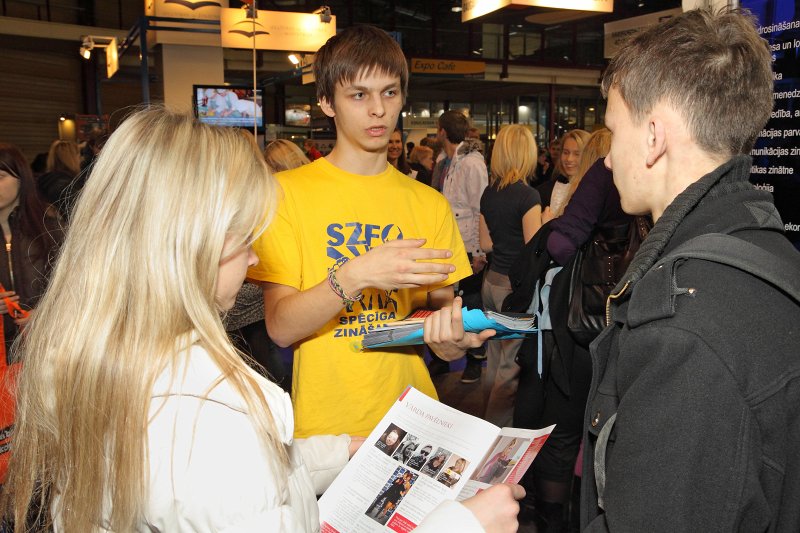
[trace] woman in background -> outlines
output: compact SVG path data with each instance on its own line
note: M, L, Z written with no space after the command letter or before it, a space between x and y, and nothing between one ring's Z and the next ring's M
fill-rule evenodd
M80 151L78 145L73 141L56 140L51 145L48 153L47 162L47 172L57 171L64 172L74 177L80 173L81 167Z
M480 200L480 244L483 251L492 254L490 264L483 281L481 296L485 311L501 311L503 300L511 291L511 285L508 275L509 270L525 243L529 241L541 226L541 202L538 192L527 184L527 178L535 167L537 159L537 148L531 131L521 125L509 125L501 129L497 137L492 154L490 181ZM522 339L512 339L499 341L489 340L487 344L487 371L483 385L487 401L484 418L501 427L511 425L518 381L519 367L514 360Z
M427 185L431 185L432 172L434 164L433 153L433 149L426 146L420 146L412 149L410 157L410 168L414 171L416 171L416 179L421 182Z
M402 173L410 176L414 179L416 176L416 172L412 170L407 162L403 145L402 129L396 128L392 133L390 137L387 152L387 158L388 162Z
M567 204L562 215L553 226L556 236L551 234L548 239L548 250L559 264L566 265L577 250L589 237L596 225L627 223L631 218L622 211L617 190L613 183L613 176L601 161L610 151L611 132L604 127L591 134L585 143L575 176L570 182L567 197ZM543 224L556 218L551 208L547 207L542 214ZM574 207L568 207L579 187L586 180Z
M47 207L38 194L30 167L19 149L12 144L0 143L0 224L4 239L0 260L0 315L2 315L5 352L9 356L11 344L29 319L19 309L8 309L5 298L27 311L34 308L47 287L51 264L62 235L56 218L46 215Z
M49 205L48 211L50 215L58 217L66 221L69 217L74 201L84 184L85 179L81 173L81 156L79 146L74 142L70 141L56 140L51 144L48 154L46 172L39 176L36 181L38 190L41 196Z
M571 184L575 178L579 178L578 169L583 149L590 136L589 132L579 129L574 129L566 133L561 140L561 149L558 164L554 170L552 179L538 188L543 200L543 205L549 207L554 216L561 215L574 189Z
M286 139L278 139L269 143L265 149L264 155L267 165L273 173L275 173L299 167L310 162L309 158L305 154L294 142Z

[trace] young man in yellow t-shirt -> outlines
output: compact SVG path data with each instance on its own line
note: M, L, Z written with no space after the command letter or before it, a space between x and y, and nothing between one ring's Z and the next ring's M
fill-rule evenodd
M425 340L433 351L446 361L461 358L466 348L479 345L494 333L490 330L477 335L462 331L459 300L454 300L452 284L472 273L456 223L445 198L433 189L402 174L386 163L387 144L404 102L408 78L407 62L399 46L383 31L366 25L347 29L331 39L317 53L314 66L320 107L336 124L337 142L331 153L309 165L277 175L284 193L276 217L266 232L254 245L261 263L249 271L249 277L263 282L267 328L273 340L281 346L295 345L293 388L297 438L333 432L367 436L407 385L412 385L433 397L437 396L423 361L413 349L361 350L361 338L369 329L403 317L418 307L450 308L426 323Z

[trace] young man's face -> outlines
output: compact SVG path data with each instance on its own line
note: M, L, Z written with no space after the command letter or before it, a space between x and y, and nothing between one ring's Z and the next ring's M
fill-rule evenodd
M350 83L337 85L334 92L334 106L325 100L320 102L322 110L329 116L334 118L337 130L337 143L359 151L385 153L390 136L395 128L403 103L399 76L394 76L378 71L366 76L362 75Z
M646 178L647 143L649 134L646 119L640 124L634 123L627 105L616 88L610 88L605 119L605 124L612 133L611 148L605 160L606 167L612 170L614 182L619 192L623 210L627 213L636 215L649 213L649 194Z
M442 146L444 142L446 140L447 140L446 134L444 129L440 126L439 127L437 131L437 135L436 139Z

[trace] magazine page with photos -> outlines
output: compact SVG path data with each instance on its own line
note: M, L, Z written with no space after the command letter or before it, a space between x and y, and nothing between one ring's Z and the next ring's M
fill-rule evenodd
M554 426L539 430L500 428L479 418L460 412L433 399L409 386L391 408L319 501L322 533L340 533L385 531L406 532L412 530L443 500L462 500L494 484L518 481L530 465Z

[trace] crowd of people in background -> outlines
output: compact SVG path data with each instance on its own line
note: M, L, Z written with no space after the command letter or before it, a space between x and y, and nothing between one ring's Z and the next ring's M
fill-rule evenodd
M769 56L746 17L700 11L673 18L659 33L645 32L612 63L602 85L609 99L608 128L573 129L541 146L527 125L506 124L491 139L458 110L440 114L435 133L409 143L397 125L409 82L406 60L396 42L379 29L364 26L343 30L318 51L314 65L320 109L337 125L334 149L323 155L313 141L272 140L260 151L249 133L199 124L190 117L158 108L133 113L110 137L84 145L57 139L31 166L12 144L0 143L0 217L6 258L0 260L0 313L4 367L21 362L12 458L0 508L19 531L35 525L64 531L222 529L314 531L318 524L316 497L324 491L407 384L436 398L435 377L465 356L461 383L479 385L483 418L499 426L556 427L521 484L500 484L458 504L438 507L418 530L433 531L441 519L463 531L516 531L518 515L546 533L578 528L569 503L583 506L583 528L606 530L669 530L669 509L640 497L650 481L665 490L681 530L711 530L715 520L734 516L722 530L796 531L800 515L786 507L797 496L796 427L776 450L751 435L784 426L751 404L769 400L782 409L797 398L797 333L786 324L799 314L777 285L768 296L785 318L766 369L755 356L745 380L725 349L758 354L754 339L715 336L713 324L701 326L713 311L733 322L734 295L703 300L708 275L740 287L753 306L764 288L742 274L691 263L685 273L653 274L670 245L709 231L735 233L795 265L769 198L746 185L747 148L768 115ZM672 105L686 91L704 92L703 86L667 79L668 96L650 95L638 53L650 57L659 39L684 42L691 33L696 62L733 42L742 55L731 68L759 78L744 93L758 114L738 137L722 140ZM568 323L577 262L597 235L624 232L640 221L653 234L607 288L606 329L578 338ZM637 446L639 440L655 447L659 432L677 431L632 383L638 378L656 390L660 376L647 374L642 356L654 351L666 384L654 399L681 420L705 409L702 420L686 422L710 439L710 425L731 439L731 459L713 483L677 450L668 451L677 472ZM436 311L425 320L425 348L373 349L366 359L347 325L376 308L398 320L421 306ZM536 314L540 336L494 342L493 331L467 333L461 323L461 306L501 312L521 304L518 310ZM384 518L412 488L408 477L399 476L367 511ZM667 360L676 337L675 355L714 385L719 398L710 398ZM517 440L490 460L477 478L492 479ZM438 478L448 487L460 482L466 462L463 458ZM414 443L397 450L409 464L432 450ZM676 496L669 487L690 488L681 475L712 492ZM400 444L396 430L381 437L387 456ZM737 412L734 431L708 421ZM693 361L698 352L716 354L722 364ZM647 174L661 187L647 190L639 181ZM643 332L639 325L661 320L673 321ZM729 411L706 407L716 401L733 405ZM784 482L758 474L764 465ZM677 187L676 167L690 176ZM522 274L533 283L512 283Z

